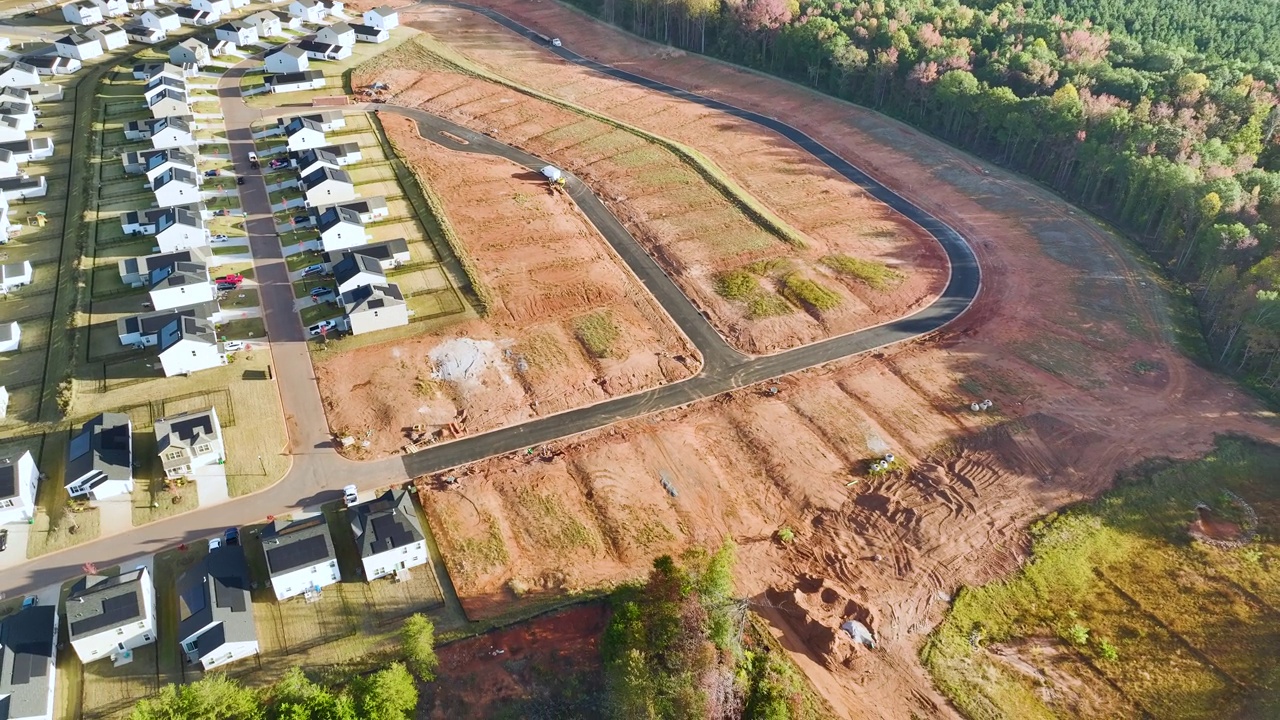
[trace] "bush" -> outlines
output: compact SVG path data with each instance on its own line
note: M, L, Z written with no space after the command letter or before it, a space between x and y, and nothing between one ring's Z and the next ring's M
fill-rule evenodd
M1099 655L1105 660L1109 662L1115 662L1119 660L1117 648L1106 639L1099 639L1098 644Z
M853 278L875 289L884 289L900 282L906 277L900 272L889 268L882 263L858 259L845 255L836 254L823 257L820 263L840 274Z
M774 294L763 291L751 298L747 305L749 316L753 319L759 319L786 315L793 312L793 307L782 298Z
M757 278L751 273L743 268L722 274L717 280L717 292L726 299L743 301L751 298L760 292L760 286Z
M601 311L584 317L579 320L576 327L576 335L591 356L598 358L609 357L612 346L620 336L620 332L607 312Z
M1087 644L1089 639L1089 629L1078 623L1074 623L1067 631L1067 636L1070 641L1076 645L1083 646Z
M434 680L439 661L434 649L434 625L425 615L415 613L406 620L401 630L401 640L402 650L408 667L423 681Z
M816 282L804 277L797 273L792 273L783 279L784 288L789 299L818 311L828 311L838 307L842 300L840 295Z

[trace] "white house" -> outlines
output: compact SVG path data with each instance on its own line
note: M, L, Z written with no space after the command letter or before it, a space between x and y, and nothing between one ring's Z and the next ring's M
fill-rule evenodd
M168 88L160 88L150 94L146 99L148 107L154 118L176 116L191 112L189 97L185 92Z
M211 57L209 46L197 38L189 38L170 49L169 54L170 62L178 65L195 64L198 68L210 63Z
M233 11L234 10L240 9L248 6L250 0L230 0L230 5Z
M275 13L267 10L262 10L248 16L243 20L248 24L257 28L259 38L263 39L282 35L282 27L280 19Z
M357 41L373 43L381 43L389 40L390 34L388 30L367 25L361 24L353 24L352 27Z
M11 153L14 161L21 164L48 158L53 155L54 145L50 138L29 138L21 140L6 142L0 142L0 148Z
M297 46L305 52L310 59L317 60L341 60L351 56L353 47L311 40L298 41Z
M215 27L215 34L217 39L242 46L255 43L259 41L258 31L256 27L239 20L232 20Z
M149 296L156 311L168 310L200 303L210 302L215 299L214 285L210 282L208 268L203 263L193 262L176 262L167 266L156 268L149 277Z
M221 312L216 302L208 302L176 309L150 312L121 318L117 320L117 334L122 346L138 348L153 347L159 344L161 331L174 321L184 317L200 318L216 324L221 318Z
M125 33L130 40L151 45L157 44L167 39L167 34L164 30L135 23L127 23L124 27Z
M210 234L200 213L187 207L168 207L156 220L155 242L162 253L170 253L198 248L207 246Z
M55 52L60 56L66 58L72 58L83 61L91 59L102 55L104 51L101 42L97 39L73 33L59 38L54 42Z
M162 267L182 262L193 262L208 265L210 250L206 247L191 247L193 248L122 259L118 261L117 266L123 285L141 288L149 283L152 272ZM170 208L163 211L165 213L182 208Z
M321 261L330 266L338 262L349 253L353 253L371 257L378 261L383 271L388 271L409 262L411 258L407 242L403 237L391 240L360 246L353 249L324 254Z
M94 25L104 21L102 10L95 3L87 1L66 3L61 7L62 13L65 21L74 25Z
M298 73L308 70L309 60L307 54L297 46L291 44L278 48L265 56L265 72L270 73Z
M398 10L389 6L383 5L365 12L362 19L364 24L376 28L387 30L391 30L399 26L398 15Z
M128 14L129 8L126 0L91 0L101 11L104 17L117 17Z
M214 44L210 47L210 53L214 58L230 55L239 55L236 44L222 40L215 40Z
M6 200L14 200L46 196L48 190L45 176L40 176L33 178L24 175L6 178L0 178L0 192Z
M296 152L308 149L323 147L328 143L320 122L304 117L295 117L285 124L284 133L288 150Z
M5 324L0 324L0 352L11 352L19 349L21 337L21 330L18 321L11 321Z
M321 167L338 168L357 163L362 160L362 154L358 143L342 143L303 150L296 153L292 160L292 164L298 169L300 176L304 176Z
M30 521L35 512L35 499L37 495L39 472L30 451L25 451L15 459L10 456L0 460L0 526ZM7 406L7 392L0 388L2 392Z
M335 17L341 19L345 19L345 4L340 0L318 0L325 12L326 16Z
M180 139L187 138L187 142L168 145L156 145L155 149L166 149L172 147L186 146L194 144L190 131L190 118L185 116L174 116L176 117L159 118L137 121L130 121L125 124L124 129L125 137L129 140L156 139L156 135L171 129L180 130L180 135L169 139Z
M190 474L195 467L225 462L225 451L221 433L221 427L214 406L205 410L189 412L156 420L154 428L159 456L167 477L176 479Z
M143 26L163 31L167 33L174 32L180 29L182 23L178 15L171 8L158 6L147 10L139 17L139 21Z
M23 56L20 61L33 67L39 75L48 76L68 75L76 72L82 67L82 63L78 58L55 55L42 55L38 56L32 55Z
M56 604L25 606L0 622L0 708L4 709L9 720L54 720L54 701L57 669L56 654L59 620Z
M204 11L218 18L229 13L233 10L230 0L190 0L190 6L195 9Z
M358 213L353 210L339 206L331 206L326 208L315 217L321 248L326 252L334 252L366 244L370 238ZM339 292L345 291L340 285ZM379 279L385 281L385 276Z
M292 0L288 5L287 10L290 15L299 18L306 23L318 24L323 21L327 10L316 0Z
M31 264L29 260L19 262L0 265L0 294L6 294L18 288L31 284L33 277Z
M106 51L111 51L126 47L130 41L126 32L122 27L113 23L110 23L88 29L84 34L88 37L98 40Z
M325 587L339 582L340 575L326 519L322 515L287 524L278 519L263 529L260 535L270 578L270 582L278 602L300 595L311 597Z
M38 85L43 82L36 68L27 63L16 61L7 65L4 70L0 72L0 86L11 87L30 87Z
M309 207L347 202L356 198L355 189L350 177L345 171L328 168L322 168L302 178L300 186Z
M103 413L84 424L80 433L71 440L65 469L64 486L72 498L86 498L97 501L133 492L132 464L132 428L129 415L121 413Z
M169 116L171 117L156 118L148 122L152 123L149 127L149 134L154 149L163 149L179 147L190 147L196 144L194 133L191 128L190 118L186 116Z
M178 16L180 24L195 27L204 26L216 23L220 20L221 16L204 10L199 10L193 7L185 6L180 6L174 9L175 14Z
M331 269L333 273L338 293L344 294L364 285L385 285L387 281L385 271L377 259L360 253L347 252Z
M179 616L178 638L188 664L198 664L206 671L257 654L259 650L250 595L251 583L243 547L225 545L209 551L203 561L185 572L177 581Z
M6 386L0 386L0 419L3 419L7 417L8 406L9 402L9 394ZM4 524L1 521L0 524Z
M134 168L133 172L142 172L146 177L148 181L154 181L157 176L170 169L182 169L195 174L197 168L194 154L180 148L168 148L168 149L144 151L126 154L125 170L129 172ZM138 165L130 165L128 155L140 155Z
M426 564L429 560L420 518L408 491L391 489L377 499L348 508L347 513L356 544L360 551L364 578L368 581L395 574L403 574L411 568Z
M385 329L407 325L409 321L408 308L401 291L394 282L380 285L362 285L339 296L339 303L344 309L347 327L354 336Z
M155 95L167 90L171 90L185 94L188 92L188 85L185 77L176 77L167 73L162 73L152 78L148 81L143 93L143 98L149 102Z
M157 176L151 184L151 189L155 196L157 205L161 207L170 207L178 205L186 205L199 202L201 197L197 176L193 173L180 169L169 169Z
M0 117L12 118L16 123L16 127L25 132L34 131L37 120L34 106L30 102L22 101L6 97L0 97Z
M316 35L316 40L319 42L339 45L347 48L354 46L356 41L355 32L349 24L344 21L339 21L330 25L320 28Z
M0 141L7 142L19 141L26 139L27 131L22 128L22 121L17 118L0 115Z
M174 320L160 331L158 339L159 358L165 376L170 377L192 373L226 364L226 358L216 338L213 323L205 319L193 317L183 317Z
M285 73L267 76L265 82L271 93L285 93L303 91L322 88L327 82L323 72L311 70L297 73Z
M132 660L132 650L156 642L155 591L151 575L144 565L135 569L113 576L91 574L82 578L73 585L64 605L64 613L68 622L69 640L81 662L86 664L105 658L121 664Z

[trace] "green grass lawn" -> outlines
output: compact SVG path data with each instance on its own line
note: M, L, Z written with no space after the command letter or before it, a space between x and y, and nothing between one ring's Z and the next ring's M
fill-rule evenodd
M330 287L336 291L336 285L333 278L313 277L298 280L292 283L294 294L296 298L303 298L309 296L312 290L319 287Z
M1280 631L1275 615L1280 599L1280 484L1275 483L1280 447L1224 438L1208 457L1185 463L1151 462L1119 480L1117 488L1097 500L1045 518L1032 526L1033 556L1014 577L960 591L949 615L929 639L922 656L939 685L967 717L1038 718L1080 716L1080 697L1109 717L1211 718L1280 716L1280 668L1274 662ZM1247 529L1255 512L1257 538L1239 547L1221 548L1190 540L1188 529L1200 505L1210 509L1216 519ZM1072 688L1071 693L1040 693L1028 667Z
M304 328L314 324L324 320L340 317L343 314L340 307L326 303L310 306L301 309L299 314Z
M242 339L265 338L267 334L263 318L247 318L229 321L219 325L217 332L219 338L236 339Z

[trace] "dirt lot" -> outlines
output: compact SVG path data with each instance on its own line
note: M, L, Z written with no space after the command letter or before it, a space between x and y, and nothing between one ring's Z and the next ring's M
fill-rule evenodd
M695 147L740 186L747 202L761 204L778 215L795 236L792 242L764 230L735 200L713 187L676 153L626 128L450 70L431 52L451 52L432 42L408 43L356 70L353 83L388 82L396 92L395 102L420 106L485 132L573 170L603 196L639 239L650 248L697 304L708 309L720 330L747 353L766 353L877 324L926 305L946 280L945 258L935 241L780 136L720 113L621 83L583 74L571 64L550 61L535 47L457 10L431 9L421 25L483 65L492 62L499 73L519 83L537 87L667 139ZM820 306L797 296L787 279L808 279L834 294L833 306ZM836 269L841 258L865 261L882 276L869 283ZM738 271L746 285L733 294L718 289L727 274Z
M459 418L464 431L483 431L688 377L699 367L691 346L564 193L553 193L530 172L504 159L454 152L421 138L415 122L390 114L383 118L387 134L440 195L451 222L498 299L489 317L405 341L376 345L334 355L316 364L331 428L360 437L371 430L369 454L380 457L398 451L406 440L402 429L424 423L433 431Z
M606 609L602 603L592 603L448 645L438 651L440 663L436 681L423 686L418 718L446 719L512 717L599 717L602 710L595 704L600 684L600 658L597 645L606 623Z
M1103 491L1118 470L1151 456L1189 457L1209 450L1214 432L1238 432L1274 442L1280 439L1275 421L1240 390L1195 366L1175 349L1176 313L1149 270L1120 241L1043 191L876 115L694 57L668 54L583 20L553 3L494 3L506 13L565 39L566 45L651 75L767 112L795 124L975 238L984 269L984 292L974 309L938 337L872 356L839 363L782 380L777 397L750 389L604 430L552 448L549 460L507 456L463 469L461 488L445 491L423 482L425 505L469 613L492 614L523 597L641 575L654 554L730 535L740 544L739 590L753 598L811 680L844 717L955 717L918 662L918 648L959 587L999 577L1016 567L1026 550L1025 526L1044 513ZM877 634L878 651L859 650L832 630L839 619L859 618ZM912 470L877 480L864 477L865 461L887 451L906 459ZM994 400L993 411L973 414L967 406L985 397ZM796 535L788 545L773 539L785 527Z

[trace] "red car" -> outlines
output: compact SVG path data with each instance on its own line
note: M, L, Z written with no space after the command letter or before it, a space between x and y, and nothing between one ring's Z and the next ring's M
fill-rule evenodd
M231 274L222 276L215 279L215 282L219 284L233 284L237 286L243 282L244 278L242 274Z

